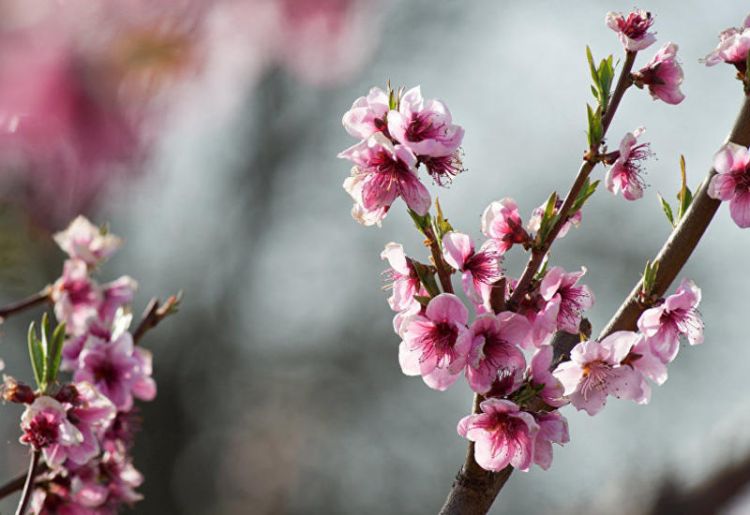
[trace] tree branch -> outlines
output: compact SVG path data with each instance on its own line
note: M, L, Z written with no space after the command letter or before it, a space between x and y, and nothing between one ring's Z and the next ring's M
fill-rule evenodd
M587 153L587 157L581 165L577 175L558 212L558 218L540 247L532 250L531 256L508 302L511 307L517 306L521 299L527 292L544 259L562 228L572 214L570 211L586 181L598 162L594 157L605 138L615 113L625 92L632 84L631 71L635 61L636 52L628 51L626 58L608 107L602 117L602 137L592 145Z
M15 302L0 308L0 323L10 316L21 312L36 306L50 301L51 286L47 286L43 290L20 301Z
M138 344L147 331L154 328L165 318L171 314L175 313L182 299L182 292L171 296L161 305L158 298L152 298L144 311L141 321L136 329L133 333L133 340L135 344Z
M701 239L721 203L707 195L710 179L717 173L712 169L696 194L690 207L661 249L655 259L659 264L652 292L657 296L664 295L689 258ZM638 318L647 307L639 301L643 283L641 279L600 334L599 340L618 330L636 330ZM746 147L750 146L750 99L745 97L740 113L727 140Z

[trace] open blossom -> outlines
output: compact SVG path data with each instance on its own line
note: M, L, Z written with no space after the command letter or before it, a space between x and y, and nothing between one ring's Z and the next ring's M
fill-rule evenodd
M58 401L48 396L40 396L26 408L21 419L21 426L24 432L20 439L22 443L29 444L37 450L42 450L54 446L78 446L82 442L83 437L78 429L68 420L65 407Z
M594 304L594 295L586 285L577 285L578 280L587 272L584 266L580 272L567 273L560 267L553 267L546 274L540 285L540 293L543 299L549 302L554 299L559 301L559 307L557 315L557 323L558 329L574 334L578 333L583 311L588 309Z
M382 221L386 216L390 206L385 206L370 210L365 208L362 195L364 183L368 175L355 166L352 168L351 175L344 180L343 187L351 197L354 202L351 213L353 219L364 226L381 225Z
M646 65L634 75L636 84L647 85L650 93L655 100L659 99L669 104L679 104L686 97L680 90L680 86L683 80L683 71L676 57L678 46L670 42L663 46L657 53Z
M532 232L536 232L540 230L542 221L546 206L546 202L534 209L527 225L527 229ZM562 226L557 234L557 238L561 238L565 236L573 226L577 227L580 225L582 218L582 213L580 209L570 216ZM556 216L563 204L563 200L558 198L555 203L555 206L553 212Z
M655 354L649 338L642 336L633 347L624 362L628 364L642 375L659 385L664 384L668 378L667 365L659 356Z
M156 386L154 381L151 377L151 354L147 350L134 347L131 333L125 332L111 343L100 340L91 342L91 346L82 350L79 357L79 367L75 372L74 377L75 381L87 381L93 384L114 403L118 410L128 411L133 406L133 397L148 401L153 399L156 394Z
M122 240L118 237L103 231L84 217L79 215L70 224L66 229L53 235L55 242L73 259L78 259L89 265L96 265L109 258L122 245Z
M362 190L362 205L368 212L389 207L400 195L410 208L420 215L426 214L431 203L430 194L418 178L416 170L417 158L409 149L402 145L394 145L382 133L378 132L361 142L340 153L338 157L352 160L363 175Z
M640 336L636 333L625 331L617 331L599 342L592 340L579 343L572 349L570 361L561 363L552 374L563 384L564 393L578 410L584 410L590 415L595 415L604 407L608 395L623 399L638 400L642 395L642 376L630 366L621 364Z
M523 244L529 240L529 236L524 228L519 214L517 205L513 199L505 198L501 200L492 202L484 211L481 220L481 229L484 235L497 241L499 250L502 254L506 252L515 244Z
M697 308L701 299L701 291L692 281L684 279L674 294L669 296L659 305L644 311L638 321L639 330L648 338L653 352L665 363L671 362L675 357L679 349L679 337L684 335L692 346L703 342L703 323Z
M102 293L98 285L90 278L86 262L78 259L70 259L64 262L63 274L55 283L52 288L51 297L54 303L55 315L60 322L64 322L69 333L76 335L84 333L91 323L98 315L102 297Z
M473 302L481 303L483 298L487 296L492 284L502 278L502 271L499 263L501 255L494 240L487 240L479 250L475 251L474 244L470 236L457 232L448 232L443 237L444 258L451 267L462 272L462 284L464 290Z
M435 99L425 100L422 95L420 85L405 92L400 100L398 111L392 111L388 113L388 129L391 136L401 144L418 156L442 157L453 154L461 144L464 133L463 128L453 123L450 112L445 104Z
M482 468L492 471L499 471L510 465L517 469L524 471L528 470L534 458L534 443L540 427L531 414L523 411L512 401L497 399L487 399L480 404L481 413L466 416L458 422L457 430L460 435L475 443L475 459Z
M606 25L616 32L624 48L628 51L637 51L644 50L656 41L655 35L648 31L652 26L654 21L650 13L643 10L634 10L625 17L622 13L608 12L605 18Z
M533 415L539 427L534 444L534 462L540 466L543 470L547 470L551 465L553 456L552 443L562 445L569 442L569 437L568 424L566 418L555 410L554 412L541 412Z
M554 355L553 349L551 345L542 345L533 355L529 369L529 373L532 384L544 387L538 394L547 405L554 407L559 407L568 403L567 399L563 398L563 393L564 389L561 383L552 373L551 368Z
M350 110L345 113L342 120L343 125L346 131L355 138L366 139L376 132L383 131L386 127L386 115L389 110L389 104L388 93L377 87L372 87L367 96L362 96L355 100Z
M467 361L466 376L470 386L476 393L485 394L490 390L497 379L500 372L517 380L517 384L511 385L511 391L518 388L526 362L523 354L517 346L525 339L530 327L528 321L522 316L509 312L503 312L496 315L483 315L477 318L471 327L471 346Z
M708 193L712 198L730 202L730 214L735 223L742 228L750 227L750 152L748 148L729 142L717 153L714 163L714 168L717 174L712 177L709 184Z
M409 261L404 253L403 246L393 242L387 244L381 255L381 259L386 259L391 267L384 274L391 283L392 293L388 300L390 307L395 311L401 311L411 308L417 301L413 298L420 290L420 282L413 265Z
M645 184L642 175L642 167L641 162L651 155L648 143L638 144L638 139L646 129L641 127L627 133L623 138L619 147L619 155L608 171L605 180L606 188L615 195L620 191L626 200L636 200L642 197Z
M722 62L733 65L742 73L746 73L746 62L748 54L750 51L750 15L745 20L743 26L738 28L732 27L721 32L719 36L720 41L716 48L702 60L707 66L712 66Z
M428 304L424 315L416 315L403 324L403 339L399 348L399 359L402 370L406 375L421 375L426 384L435 390L444 390L454 383L464 368L471 341L470 334L466 326L468 319L468 310L455 295L444 293L432 299Z
M443 156L420 156L419 159L425 166L429 175L431 176L437 185L444 186L446 181L450 182L452 178L463 172L464 170L462 158L462 151L459 149L451 154Z

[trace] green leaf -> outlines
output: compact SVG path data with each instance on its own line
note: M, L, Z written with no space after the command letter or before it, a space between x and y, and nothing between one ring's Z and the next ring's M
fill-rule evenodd
M650 296L654 288L654 285L658 271L659 267L659 262L654 260L653 264L649 261L647 261L643 274L643 283L642 292L646 297Z
M681 189L677 196L679 203L679 207L677 221L681 220L691 204L693 199L692 193L687 185L686 170L686 165L684 155L680 155L680 160L681 184Z
M433 268L413 260L412 262L416 273L421 283L432 297L439 295L440 293L435 277L435 272Z
M44 368L45 358L42 350L41 341L37 338L35 324L33 321L29 327L27 338L29 353L35 380L39 388L43 390L46 386L44 379Z
M676 225L673 214L672 209L669 203L659 194L657 194L661 204L663 211L671 225L674 227Z
M408 209L408 212L415 224L415 225L420 232L426 236L427 236L426 231L430 228L431 222L431 216L428 211L428 213L424 215L420 215L415 212L411 209Z
M49 356L48 355L49 363L46 374L46 383L52 383L56 381L61 361L61 357L65 338L65 324L61 322L55 329L52 335Z
M602 134L601 112L599 109L595 110L587 103L588 129L588 142L590 147L597 146L601 140Z
M453 231L453 228L446 218L444 217L441 206L438 199L436 197L435 205L436 209L437 217L434 221L435 230L438 239L442 242L442 239L445 234Z
M591 196L594 194L597 188L600 183L600 179L592 182L587 178L572 207L573 214L574 213L580 210Z
M558 197L556 192L552 192L545 205L541 220L537 237L540 243L544 242L557 217L556 208Z
M431 297L425 296L414 295L414 299L418 301L422 306L426 308L429 303L431 299Z
M586 49L586 54L592 79L597 90L600 90L599 83L599 76L595 65L593 56L590 48L587 44Z

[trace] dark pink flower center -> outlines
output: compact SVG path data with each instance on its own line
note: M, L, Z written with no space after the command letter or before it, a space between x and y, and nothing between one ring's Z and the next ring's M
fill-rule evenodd
M447 180L449 183L453 177L465 171L461 158L459 149L450 155L438 157L425 157L421 159L425 165L429 174L439 186L443 186Z
M475 253L468 258L464 265L464 269L471 272L475 282L487 284L491 284L498 280L501 274L500 267L498 261L499 257L499 253L489 250Z
M98 363L91 369L96 383L105 383L109 388L120 382L123 374L121 370L114 364L111 361L103 360Z
M750 191L750 169L746 168L743 168L738 170L734 170L730 173L734 182L734 190L736 194L742 194L746 193Z
M437 139L441 137L445 134L445 125L442 123L435 123L430 115L420 113L414 115L410 121L405 133L407 141L418 142L428 139Z
M456 352L454 347L458 337L458 329L454 324L447 322L436 322L431 329L422 338L422 343L425 349L422 359L425 360L435 355L440 363L446 356L449 362L455 361L456 356Z
M49 413L38 413L31 421L22 438L26 442L30 443L35 449L41 449L58 442L59 436L59 425L57 417L53 414Z
M399 159L395 159L387 151L381 151L374 155L370 163L370 169L375 172L389 177L389 184L385 185L386 188L397 187L398 182L403 178L411 173L408 165Z
M89 282L84 280L78 281L70 281L65 283L64 288L68 295L70 302L75 305L80 304L88 303L91 301L93 294L91 286Z
M617 20L618 29L626 36L634 40L638 40L644 37L649 28L651 27L654 21L649 12L637 12L632 12L626 17L619 17Z
M677 333L685 335L702 329L703 325L701 319L694 308L680 308L670 311L665 310L660 317L660 323L665 326L669 327Z
M579 286L568 286L566 287L561 287L558 291L561 297L560 307L559 309L558 318L567 321L571 325L577 326L580 321L581 314L584 308L587 304L590 296L587 290Z
M587 364L583 367L583 375L580 386L580 392L586 400L592 392L606 390L607 385L613 370L611 364L601 361L594 361Z

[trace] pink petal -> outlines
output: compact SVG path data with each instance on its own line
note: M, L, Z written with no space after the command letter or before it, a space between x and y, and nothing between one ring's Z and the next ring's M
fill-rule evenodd
M460 300L459 298L452 294L446 293L442 293L431 300L428 305L426 310L426 314L429 319L435 321L447 322L464 325L468 322L468 310Z
M466 234L455 232L449 232L443 236L443 247L445 260L452 267L457 270L462 270L467 259L474 254L474 245L470 237Z

